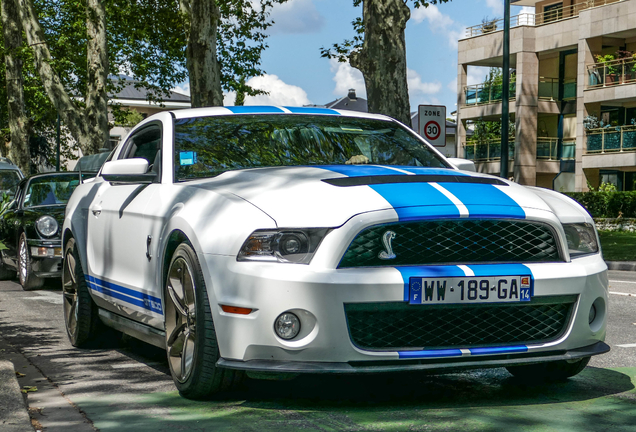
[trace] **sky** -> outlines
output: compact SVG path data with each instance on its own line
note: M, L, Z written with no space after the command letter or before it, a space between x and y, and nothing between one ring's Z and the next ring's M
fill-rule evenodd
M268 30L268 48L263 52L262 63L263 76L250 78L247 84L266 91L270 94L246 98L245 105L268 105L301 106L311 104L322 105L347 95L348 89L353 88L358 96L367 98L362 74L348 64L320 57L320 49L353 37L352 21L361 14L361 7L353 8L353 0L290 0L285 4L274 6L270 17L275 23ZM480 24L484 18L502 18L504 0L453 0L448 3L410 10L411 16L406 29L406 41L408 81L411 110L416 111L419 104L445 105L449 116L451 112L456 110L457 78L457 41L464 36L466 27ZM483 82L487 69L470 67L468 79L469 84ZM189 94L189 86L187 82L176 86L176 91ZM225 105L233 105L235 95L230 93L225 96ZM513 6L510 11L513 16L527 10Z

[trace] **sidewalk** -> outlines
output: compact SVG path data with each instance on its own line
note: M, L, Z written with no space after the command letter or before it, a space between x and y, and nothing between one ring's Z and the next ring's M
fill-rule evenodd
M34 431L27 411L27 407L19 386L16 376L13 363L4 360L0 360L0 399L2 402L0 405L0 429L4 432L23 432Z

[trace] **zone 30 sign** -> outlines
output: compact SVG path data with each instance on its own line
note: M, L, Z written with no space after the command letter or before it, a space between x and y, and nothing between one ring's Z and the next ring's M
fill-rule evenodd
M419 105L419 134L427 140L431 144L437 147L445 147L446 143L446 132L445 128L446 122L446 106Z

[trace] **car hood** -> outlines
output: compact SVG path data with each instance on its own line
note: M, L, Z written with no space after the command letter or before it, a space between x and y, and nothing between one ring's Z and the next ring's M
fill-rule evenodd
M383 210L393 210L398 220L449 217L494 217L524 219L531 213L542 212L557 213L559 205L556 197L550 205L533 190L493 176L449 169L414 167L396 167L357 165L340 165L334 166L265 168L226 172L212 179L192 182L193 186L217 192L236 195L257 207L274 219L279 227L338 227L354 216L362 213ZM585 218L582 210L580 218Z

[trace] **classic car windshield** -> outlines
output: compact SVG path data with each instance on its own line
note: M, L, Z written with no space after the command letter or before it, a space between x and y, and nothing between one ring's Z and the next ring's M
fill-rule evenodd
M175 121L175 180L180 181L194 178L211 177L230 170L264 167L350 164L372 164L435 167L450 167L446 162L405 129L393 122L363 118L328 116L286 115L267 116L251 115L235 115L180 119Z
M73 174L63 174L41 177L36 177L30 180L29 184L26 191L23 208L46 205L66 204L72 193L79 183L79 175L75 173Z

